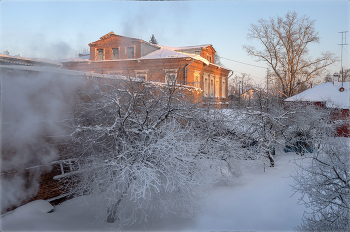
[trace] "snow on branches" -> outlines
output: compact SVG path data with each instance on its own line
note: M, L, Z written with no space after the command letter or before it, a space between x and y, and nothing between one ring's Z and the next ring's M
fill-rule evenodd
M303 223L296 229L299 231L349 231L349 214L350 210L349 199L350 185L349 144L341 141L339 139L330 139L319 149L311 156L311 160L309 165L305 165L300 164L293 176L294 182L293 188L295 192L300 192L302 196L299 201L311 208L312 212L304 212Z

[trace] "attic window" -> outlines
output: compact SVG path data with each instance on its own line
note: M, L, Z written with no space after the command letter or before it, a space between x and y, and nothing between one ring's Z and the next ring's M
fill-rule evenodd
M112 48L113 53L112 54L112 59L114 60L119 59L119 48Z
M127 47L127 59L134 59L134 47Z
M103 49L97 49L97 60L104 60L104 53Z

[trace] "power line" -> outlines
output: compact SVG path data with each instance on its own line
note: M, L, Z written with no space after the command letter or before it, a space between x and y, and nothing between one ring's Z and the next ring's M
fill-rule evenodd
M256 67L261 68L268 69L266 67L258 66L259 65L254 65L242 62L233 60L228 58L226 58L219 56L220 58L235 62L247 65Z
M250 74L249 73L250 76L258 79L264 79L266 78L257 77ZM243 74L248 74L246 73L234 70L231 71L236 72Z

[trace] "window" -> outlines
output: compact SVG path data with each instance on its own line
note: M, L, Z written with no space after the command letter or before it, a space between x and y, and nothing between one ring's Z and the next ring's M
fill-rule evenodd
M165 82L169 84L176 84L177 82L177 70L175 69L167 69L169 70L164 70L166 74L165 77Z
M134 59L134 47L127 47L127 59Z
M197 55L200 55L201 52L199 51L195 51L196 56Z
M199 88L200 88L200 72L195 72L194 75L194 87Z
M119 59L119 48L112 48L112 59L114 60Z
M147 71L149 70L135 70L135 77L145 80L147 80Z
M226 80L224 76L222 79L222 98L226 98Z
M208 74L206 73L204 73L203 77L204 75L204 96L208 96L209 94L209 83Z
M218 97L219 99L220 95L220 81L218 75L215 79L215 97Z
M166 73L166 83L171 84L176 84L176 75L177 77L176 73Z
M214 77L212 74L210 77L210 96L213 97L214 97Z
M76 173L80 171L81 169L80 162L76 159L69 159L65 160L61 160L52 162L52 165L60 170L60 174L53 177L53 179L59 179Z
M97 49L97 60L104 60L104 50L102 49Z

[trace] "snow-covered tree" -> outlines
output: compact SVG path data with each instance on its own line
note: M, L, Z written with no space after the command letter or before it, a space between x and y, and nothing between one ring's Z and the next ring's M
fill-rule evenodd
M271 18L268 20L260 19L257 24L252 24L248 34L248 39L258 40L263 45L263 49L259 49L253 46L243 46L248 54L258 59L258 61L264 61L273 71L272 76L274 80L271 82L279 93L285 98L292 96L299 92L301 87L306 83L317 77L324 71L326 67L336 62L337 60L332 53L326 52L316 59L309 57L309 52L308 48L311 43L319 43L319 38L318 34L315 30L315 21L305 16L299 17L296 12L289 12L283 17Z
M196 187L211 186L219 177L215 173L223 166L229 167L233 177L239 175L238 166L234 164L236 159L244 160L245 153L241 143L233 140L237 138L231 131L225 128L222 118L210 111L206 114L203 108L199 108L191 98L193 89L182 87L175 84L155 83L144 82L136 79L129 78L113 84L105 84L98 83L90 86L83 94L83 101L76 107L76 112L71 121L71 142L74 149L73 156L79 156L80 172L67 178L71 192L79 195L94 194L104 212L109 211L104 217L109 223L117 220L120 226L134 223L139 220L148 220L149 212L161 215L170 212L176 212L187 215L194 213L197 207L196 203L200 198L195 192Z
M303 221L301 225L295 229L299 231L349 231L350 207L349 203L350 195L350 171L349 144L341 141L339 138L332 139L328 138L322 146L314 152L311 158L310 164L299 164L299 167L294 174L294 185L292 186L295 192L300 192L302 195L299 201L303 203L308 207L311 208L311 212L304 212Z

